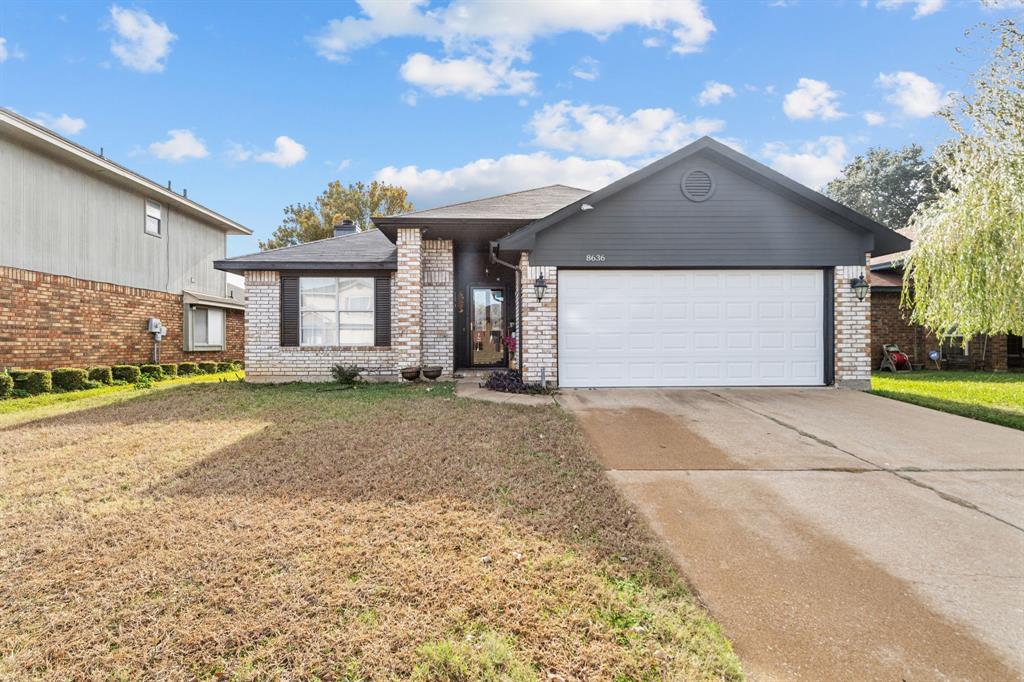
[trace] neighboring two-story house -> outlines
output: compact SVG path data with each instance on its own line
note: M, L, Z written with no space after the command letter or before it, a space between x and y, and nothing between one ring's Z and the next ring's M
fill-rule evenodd
M225 273L213 269L213 261L225 258L227 236L252 234L249 229L161 185L135 173L15 113L0 108L0 367L42 368L148 362L153 358L156 335L150 331L153 317L167 330L157 346L161 362L241 359L244 352L244 296L226 284Z

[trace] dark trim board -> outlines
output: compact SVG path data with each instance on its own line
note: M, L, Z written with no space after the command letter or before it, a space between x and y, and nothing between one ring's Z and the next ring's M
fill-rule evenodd
M825 267L823 271L823 297L824 313L823 317L824 373L824 385L829 386L835 384L835 354L834 350L835 336L834 313L835 304L834 295L834 267Z

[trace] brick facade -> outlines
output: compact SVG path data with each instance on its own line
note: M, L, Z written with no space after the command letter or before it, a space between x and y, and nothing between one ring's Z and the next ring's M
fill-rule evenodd
M257 382L314 381L330 380L331 367L337 363L362 367L366 376L390 376L396 373L395 350L391 347L340 347L306 348L294 346L280 346L280 279L277 271L247 271L245 275L247 298L247 308L245 342L246 380ZM395 322L395 306L392 310L393 329Z
M423 264L422 281L422 362L424 366L435 365L443 367L446 375L454 371L454 277L453 244L451 240L423 240L422 249Z
M523 253L520 258L520 279L522 290L519 294L521 307L519 350L521 356L524 381L533 382L545 380L556 384L558 379L557 338L557 267L530 267L528 253ZM542 301L537 300L534 290L533 283L542 274L547 284L547 291Z
M871 370L870 332L871 310L871 292L860 302L850 284L851 280L866 275L866 268L862 266L836 266L834 273L834 333L835 380L836 386L861 390L870 390Z
M1004 371L1008 370L1007 339L1005 335L990 336L986 342L982 337L971 339L966 353L956 340L940 344L934 335L921 326L910 322L908 313L900 308L901 293L897 291L872 291L871 332L871 346L872 368L878 368L882 358L881 345L886 344L897 344L903 352L907 354L913 364L934 368L934 363L927 357L930 351L942 348L945 369L978 369Z
M392 278L391 315L391 347L306 347L280 345L280 278L276 271L249 271L245 272L248 308L246 323L246 373L249 380L260 382L298 381L329 381L331 367L338 363L361 366L365 377L395 378L405 366L442 365L446 374L452 373L454 360L453 290L454 284L453 249L451 240L423 240L419 228L401 228L398 232L398 267Z
M147 331L148 319L157 316L167 328L167 335L160 345L160 361L165 362L241 360L244 352L244 312L226 309L226 351L184 352L182 339L183 301L180 295L0 266L0 367L51 369L64 366L84 367L128 363L144 363L152 360L153 336Z

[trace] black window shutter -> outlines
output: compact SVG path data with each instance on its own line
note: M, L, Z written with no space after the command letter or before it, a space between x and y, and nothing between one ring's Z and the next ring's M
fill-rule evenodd
M375 277L374 319L375 335L375 346L391 346L391 279L389 275Z
M281 291L280 298L280 346L299 346L299 276L281 273L280 278Z

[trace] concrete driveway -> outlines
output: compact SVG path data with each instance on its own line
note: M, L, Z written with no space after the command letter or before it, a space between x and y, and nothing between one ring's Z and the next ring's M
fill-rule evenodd
M926 680L931 679L1011 680L1024 677L1024 433L857 392L826 389L603 389L564 391L558 401L576 414L611 477L662 537L699 594L733 640L749 674L757 680L828 679Z

